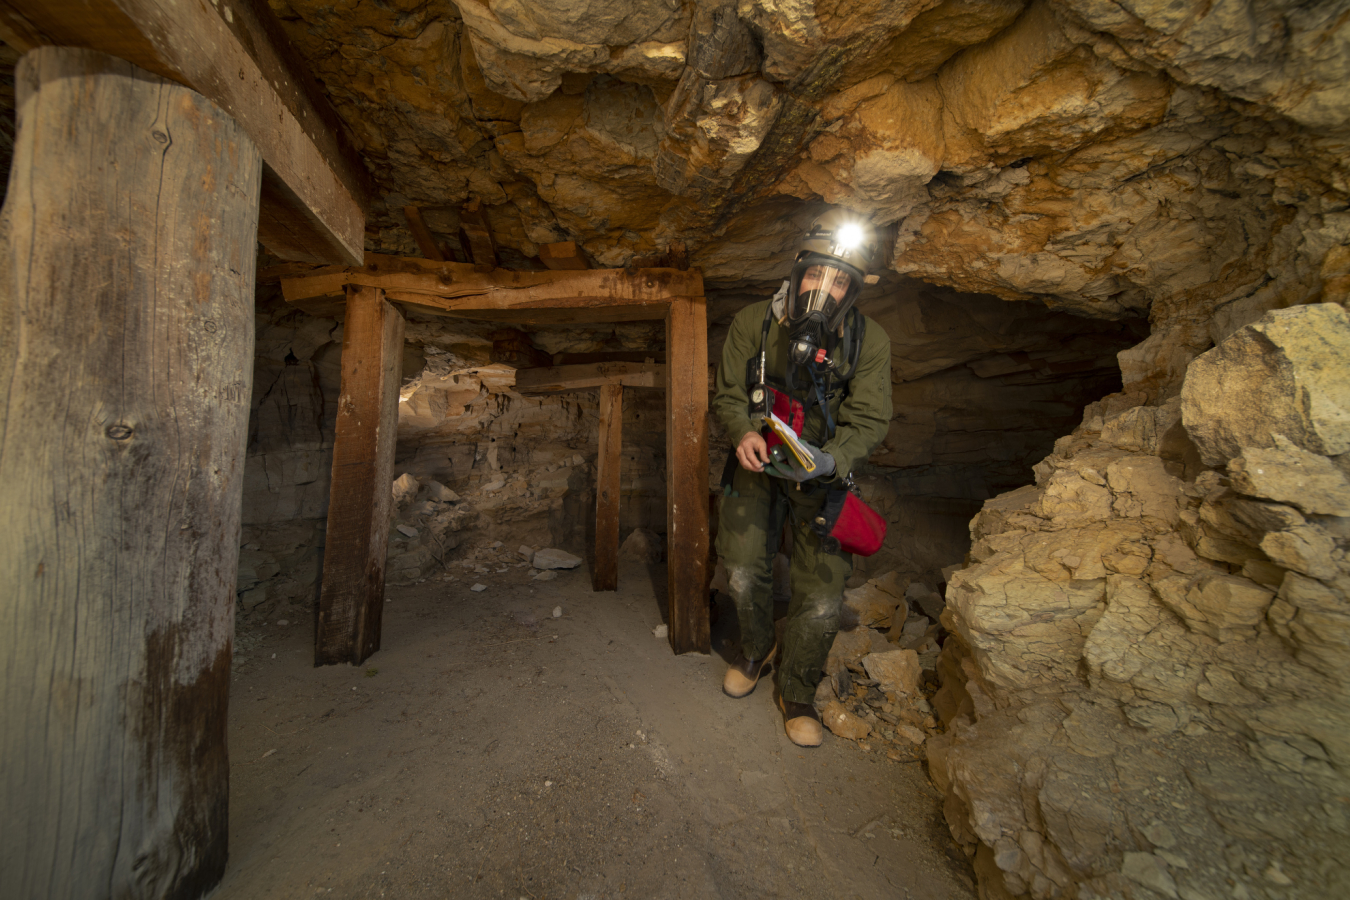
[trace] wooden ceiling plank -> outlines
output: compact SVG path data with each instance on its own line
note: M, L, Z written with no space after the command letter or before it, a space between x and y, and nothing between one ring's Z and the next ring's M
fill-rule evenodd
M86 48L112 55L187 86L211 100L245 129L261 151L265 165L260 240L280 257L318 263L361 264L364 250L365 211L373 191L370 176L316 83L300 64L270 12L259 0L219 0L218 4L168 0L0 0L0 20L9 34L21 36L24 50L47 43Z
M539 259L549 270L585 270L590 268L585 258L579 250L575 242L568 241L539 245Z
M427 259L435 261L444 261L445 258L430 230L425 223L421 214L421 210L415 206L405 206L403 210L411 232L418 246L419 250Z

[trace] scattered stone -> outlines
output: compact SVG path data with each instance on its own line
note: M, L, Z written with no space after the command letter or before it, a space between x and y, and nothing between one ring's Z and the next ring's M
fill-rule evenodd
M548 581L555 580L558 576L557 572L553 570L543 570L533 577L535 581Z
M668 625L663 623L652 629L653 636L660 639L668 638L669 630Z
M861 626L884 628L891 627L894 615L903 618L907 611L904 604L906 580L893 571L868 581L860 587L844 591L840 618L842 626L846 628Z
M279 619L276 624L279 626L287 626L290 624L288 619Z
M417 478L409 473L405 473L394 480L392 487L392 498L395 505L401 505L414 497L419 489L420 485Z
M552 612L552 618L561 618L563 614L562 606L555 606Z
M914 583L909 586L905 593L906 600L921 609L928 618L934 620L938 619L945 605L942 595L924 583Z
M412 538L418 537L419 533L418 528L404 524L400 524L395 527L397 531L407 537Z
M496 541L491 543L487 547L488 550L495 550L499 548L504 544L500 541Z
M915 745L922 745L926 739L925 733L915 726L903 722L894 725L897 736L901 737Z
M1124 863L1122 867L1121 874L1143 886L1166 896L1174 898L1178 897L1176 884L1163 861L1151 853L1127 852L1124 856Z
M870 678L878 682L880 690L914 697L920 694L922 671L918 654L913 650L898 649L879 653L875 652L863 657L862 662Z
M1174 846L1176 842L1175 835L1168 826L1160 821L1155 821L1141 830L1145 838L1157 848L1168 849Z
M535 550L527 545L521 545L517 552L528 561L533 557Z
M909 649L917 651L927 641L927 633L932 623L927 617L919 616L906 622L898 639L901 649Z
M470 589L471 591L476 592L481 592L486 590L488 586L485 584L479 583L475 583Z
M481 489L485 493L489 493L497 491L501 489L505 486L505 481L502 479L496 479L484 485Z
M564 551L553 548L547 548L535 552L531 560L533 567L540 569L569 569L578 567L583 562L580 558Z
M837 660L844 665L857 663L866 655L872 651L873 646L885 646L882 642L877 641L878 633L868 628L859 628L850 630L839 630L828 654L828 660Z
M1270 883L1284 887L1291 886L1295 883L1291 878L1282 872L1278 862L1274 862L1263 872L1263 878Z
M833 733L838 736L849 740L860 740L867 737L871 732L871 726L864 720L850 712L839 701L835 700L828 703L821 712L822 723Z
M619 549L619 557L635 559L645 563L655 563L661 560L664 548L664 540L654 533L646 529L636 527L624 540Z
M443 484L434 480L430 480L423 485L423 487L430 499L440 502L456 502L460 500L459 495Z

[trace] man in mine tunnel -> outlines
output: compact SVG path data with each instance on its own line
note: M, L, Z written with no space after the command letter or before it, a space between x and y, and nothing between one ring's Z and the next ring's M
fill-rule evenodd
M852 555L840 546L836 521L854 466L868 458L886 435L891 415L889 338L878 324L853 307L878 249L871 225L838 208L816 218L804 236L790 276L773 298L748 306L735 316L724 344L713 407L734 447L724 472L717 549L727 573L741 631L741 650L726 673L722 690L734 699L748 696L771 665L777 648L773 617L772 568L785 518L792 528L791 595L777 680L777 699L789 738L800 747L819 746L823 732L813 701L838 625L843 589L852 569Z

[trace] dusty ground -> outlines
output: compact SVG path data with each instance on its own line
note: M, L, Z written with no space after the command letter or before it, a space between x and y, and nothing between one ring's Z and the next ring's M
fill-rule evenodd
M917 763L895 763L829 735L815 751L797 748L786 739L767 684L740 702L720 694L720 679L735 642L733 617L726 608L714 630L714 655L677 657L651 632L661 621L664 568L625 564L618 593L592 594L584 567L542 584L528 581L525 568L477 576L490 589L473 594L470 580L389 589L383 624L383 649L362 666L313 668L311 621L240 621L230 715L231 823L229 868L214 900L272 897L657 898L902 898L910 900L965 900L974 896L968 868L942 823L939 796Z

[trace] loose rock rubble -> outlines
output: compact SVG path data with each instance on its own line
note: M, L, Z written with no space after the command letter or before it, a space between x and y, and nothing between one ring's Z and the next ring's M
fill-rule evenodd
M927 695L936 687L935 673L939 627L920 614L911 618L907 599L909 580L895 572L889 572L845 593L843 621L852 625L839 631L827 659L826 674L817 691L815 703L823 724L836 736L859 742L860 748L882 752L895 761L916 761L923 758L922 746L938 726ZM927 598L929 589L915 592Z
M1350 801L1350 519L1345 516L1350 369L1350 320L1339 306L1321 304L1271 312L1194 361L1177 397L1143 406L1139 395L1114 395L1088 409L1084 424L1036 468L1037 483L990 500L972 523L969 565L951 576L942 622L949 631L937 668L942 686L933 701L946 730L925 742L930 774L947 796L946 816L954 835L969 850L988 896L1245 898L1350 896ZM1261 397L1261 416L1253 415L1251 397Z

